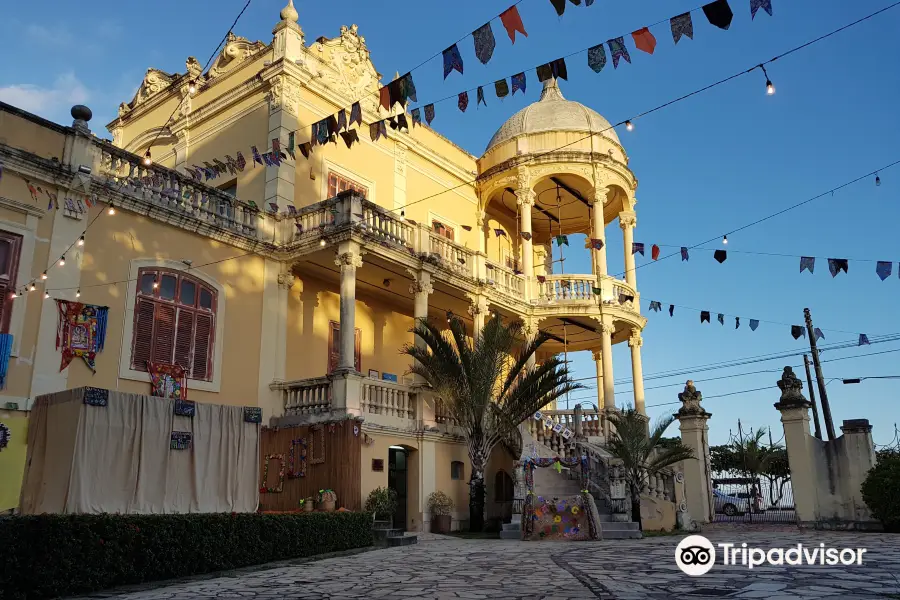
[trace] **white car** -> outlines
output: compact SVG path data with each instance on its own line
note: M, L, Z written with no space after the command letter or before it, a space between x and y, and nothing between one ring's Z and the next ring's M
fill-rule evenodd
M749 503L747 499L728 495L716 489L713 489L714 505L716 513L722 513L728 516L733 516L747 513L749 509Z

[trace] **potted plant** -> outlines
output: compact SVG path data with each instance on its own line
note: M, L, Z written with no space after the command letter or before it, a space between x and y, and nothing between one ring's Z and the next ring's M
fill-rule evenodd
M379 487L371 491L365 503L365 511L373 513L375 520L391 520L396 509L398 500L396 491L385 487Z
M331 512L335 510L335 508L337 497L335 492L330 489L323 489L319 491L317 498L319 509L326 512Z
M314 504L312 498L306 498L299 501L300 506L303 512L313 512L314 508Z
M435 491L428 496L427 503L427 507L431 517L431 533L445 534L450 532L452 519L451 514L454 507L454 502L448 495L440 491Z

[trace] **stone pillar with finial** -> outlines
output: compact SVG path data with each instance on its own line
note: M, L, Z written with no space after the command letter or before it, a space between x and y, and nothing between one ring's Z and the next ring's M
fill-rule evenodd
M784 430L784 438L791 474L791 484L793 491L796 516L800 522L817 522L820 513L817 489L817 466L810 442L809 409L811 405L802 392L803 383L794 373L790 366L786 366L777 384L781 392L780 400L773 405L779 410Z
M684 484L685 506L678 509L682 512L687 512L700 523L709 523L714 517L712 495L710 459L708 437L708 421L711 416L701 405L702 393L694 387L693 381L687 380L684 391L677 396L682 403L681 409L673 415L680 422L680 429L683 443L692 450L695 458L684 461Z

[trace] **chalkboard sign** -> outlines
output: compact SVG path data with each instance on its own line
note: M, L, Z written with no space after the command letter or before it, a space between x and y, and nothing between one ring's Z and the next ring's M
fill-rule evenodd
M196 408L194 401L184 400L174 400L174 415L179 416L194 417Z
M182 450L191 448L192 436L192 432L184 432L172 431L171 436L170 449L175 450Z
M104 407L108 406L108 399L109 391L106 389L87 387L84 390L83 403L87 405Z
M248 423L262 423L262 412L260 407L244 407L243 410L244 421Z

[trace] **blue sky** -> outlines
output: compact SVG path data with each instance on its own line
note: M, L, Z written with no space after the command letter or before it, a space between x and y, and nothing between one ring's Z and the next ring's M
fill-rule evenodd
M647 263L651 244L693 245L832 188L900 158L900 118L896 110L900 86L893 63L878 67L900 53L900 7L768 66L777 94L767 98L759 70L637 121L634 132L619 132L639 181L636 240L647 244ZM687 376L651 380L656 373L782 351L803 351L805 340L794 341L787 326L763 322L755 333L747 327L749 319L802 324L802 308L808 307L830 343L900 332L897 310L900 251L895 237L900 209L900 167L882 172L880 188L870 179L730 237L728 250L894 261L894 274L884 283L875 276L875 263L850 260L850 272L832 279L821 257L814 275L800 274L798 258L731 253L723 265L714 262L711 251L692 250L690 262L671 259L640 268L636 274L643 299L712 311L712 324L699 324L699 312L678 308L673 316L650 312L643 351L647 406L675 402ZM66 124L70 105L83 101L94 110L94 131L114 116L118 102L130 100L148 66L179 72L190 54L204 63L244 1L221 0L211 12L209 3L162 1L129 5L97 0L74 5L58 0L21 4L0 23L0 35L19 53L5 53L0 70L0 98ZM569 82L561 82L563 93L617 122L756 64L889 4L888 0L864 4L827 0L773 0L774 18L762 12L751 22L747 0L729 0L736 16L728 32L711 27L700 12L693 13L695 36L674 46L666 22L651 29L659 42L654 56L639 52L626 37L633 62L595 74L587 66L584 52L568 59ZM529 92L499 101L488 91L488 107L459 114L453 102L437 104L434 127L474 154L481 154L493 131L540 92L532 67L697 7L693 0L613 2L598 0L590 7L570 5L559 19L547 0L525 0L518 6L529 36L511 45L498 21L493 23L498 48L488 66L475 59L470 37L459 44L467 68L443 81L439 58L413 72L420 99L428 102L526 69ZM465 0L398 4L337 0L327 3L297 2L307 43L320 36L336 37L342 24L358 24L378 69L387 78L405 72L507 8L511 0ZM724 442L740 417L745 427L771 426L776 439L781 437L775 382L785 364L803 364L799 357L699 373L693 377L706 397L768 386L769 390L706 400L713 444ZM849 418L869 418L878 443L890 442L900 411L896 402L900 380L875 380L856 385L828 385L836 425ZM825 378L900 375L899 352L825 363ZM235 32L268 42L283 1L254 0ZM824 353L823 360L900 349L900 341ZM618 227L608 228L610 272L620 273L623 257ZM614 349L616 380L630 378L629 349L622 343ZM573 354L578 377L592 376L595 367L587 354ZM586 254L573 250L567 272L590 272ZM732 316L723 328L715 321L717 312L741 316L741 329L734 331ZM616 386L620 405L629 398L628 384ZM651 407L653 416L670 412L678 406ZM741 377L744 372L765 369L773 372Z

